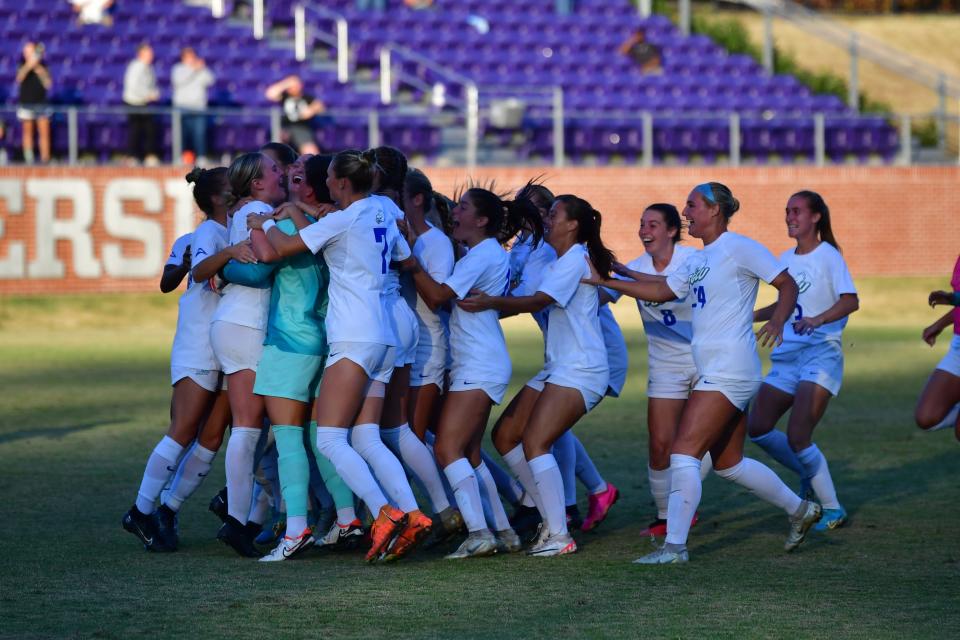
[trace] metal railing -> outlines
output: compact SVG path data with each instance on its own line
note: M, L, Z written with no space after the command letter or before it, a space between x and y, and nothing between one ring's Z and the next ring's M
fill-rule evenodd
M306 59L308 51L313 49L315 39L330 45L336 57L337 65L337 76L340 83L349 82L350 72L349 24L345 17L337 12L315 4L305 6L297 4L294 8L294 30L296 59L302 61ZM334 33L329 33L320 29L316 25L316 20L307 20L312 17L333 21L335 26Z
M568 162L568 154L622 156L648 168L666 160L664 135L689 139L681 155L704 158L703 162L738 166L757 149L756 136L803 135L806 142L794 144L780 155L785 162L826 166L833 161L844 162L846 158L836 157L836 128L831 126L838 119L847 127L861 119L877 121L877 117L824 114L795 114L687 113L564 111L561 92L545 93L528 98L529 111L515 129L506 129L521 137L548 134L550 142L539 147L549 149L556 167ZM70 165L78 164L83 154L103 155L103 142L90 132L90 127L123 128L119 117L135 113L151 114L159 118L163 133L170 137L163 154L177 163L182 151L183 116L195 114L174 108L89 107L50 105L54 146ZM346 127L366 128L350 140L349 146L378 146L384 138L384 118L390 117L392 128L407 119L418 125L426 124L423 113L401 114L385 107L359 110L330 110L317 125L322 139ZM478 154L486 139L499 131L492 121L491 103L505 95L503 88L474 86L468 91L461 120L443 126L463 127L466 136L461 143L467 168L478 166ZM204 111L213 128L220 126L246 131L258 131L260 143L281 138L281 108L218 108ZM929 116L900 114L887 123L898 131L896 154L887 159L898 165L911 165L921 159L910 132L912 118ZM586 148L570 136L579 135L590 122L612 122L600 136L598 149ZM493 161L499 164L525 163L522 151L495 141L482 150L501 153ZM460 147L450 145L425 152L453 158L458 155ZM221 141L217 153L232 153L252 151L239 142L226 149ZM11 127L8 131L4 150L20 145ZM2 106L0 112L9 123L16 106ZM113 141L114 151L122 154L126 146ZM960 117L951 116L950 121L960 130ZM337 151L327 141L325 151ZM778 155L775 147L766 155ZM793 133L775 134L776 129ZM698 144L696 136L707 136ZM82 141L81 128L88 134ZM883 134L892 135L889 127Z

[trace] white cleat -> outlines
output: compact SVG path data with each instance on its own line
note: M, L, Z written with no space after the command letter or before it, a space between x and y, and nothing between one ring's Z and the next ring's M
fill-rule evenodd
M528 555L538 557L550 557L571 554L577 552L577 544L569 533L564 533L548 536L542 541L530 548L527 552Z
M313 545L315 541L309 529L306 529L301 535L296 538L291 538L284 536L278 545L268 554L260 558L260 562L272 562L288 560Z
M489 530L485 529L483 531L471 532L457 550L452 553L445 556L445 559L461 559L473 557L480 557L493 555L497 550L498 544L497 539Z
M512 528L509 528L495 532L495 534L498 545L498 551L506 553L514 553L522 550L522 544L520 538Z
M799 510L800 516L790 518L790 531L784 546L785 551L790 552L797 548L804 540L809 529L818 522L821 516L822 512L821 506L815 502L809 501L804 501Z
M633 561L634 564L654 565L661 564L668 564L687 563L689 560L688 550L684 549L680 551L668 551L664 546L655 551Z

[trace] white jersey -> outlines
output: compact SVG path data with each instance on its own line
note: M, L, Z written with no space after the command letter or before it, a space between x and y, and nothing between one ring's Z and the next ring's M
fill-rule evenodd
M452 244L445 234L431 225L430 229L416 239L412 252L427 273L437 282L444 282L452 273L454 266L454 256ZM404 277L402 292L407 303L414 311L418 319L420 345L428 345L446 350L448 346L448 330L440 315L428 306L417 293L412 278Z
M373 194L368 197L382 207L385 214L395 221L405 218L404 213L391 198L377 194ZM388 263L388 270L383 295L392 296L399 295L400 289L400 274L399 270L391 268Z
M546 268L537 290L550 296L555 302L548 307L549 330L546 335L546 359L544 371L548 376L561 370L569 381L572 375L586 389L602 396L606 393L609 381L609 363L599 317L599 302L598 287L580 282L591 274L586 247L580 244L575 244Z
M220 298L207 282L197 283L188 275L188 289L180 296L177 328L171 351L171 366L203 370L219 370L220 366L210 344L210 324ZM200 224L194 233L183 236L175 244L166 265L182 265L187 245L191 248L193 266L227 246L227 228L211 219Z
M794 247L781 254L780 260L797 282L799 293L796 310L784 327L783 343L776 348L776 352L793 351L808 345L829 342L840 344L842 332L848 321L848 317L822 325L810 335L798 335L793 328L793 322L805 317L819 315L836 304L841 295L857 293L846 263L838 250L827 242L822 242L809 254L797 255Z
M666 283L679 299L685 299L693 311L692 351L698 374L702 377L758 382L761 378L761 366L753 330L753 313L760 281L770 282L786 269L764 246L749 238L728 231L720 235L713 243L690 255L681 267L667 277Z
M343 210L331 213L300 231L299 235L308 248L315 254L321 251L330 271L329 300L326 322L328 343L343 342L361 342L396 346L386 299L383 295L391 260L403 260L409 257L410 251L406 241L401 237L394 218L386 212L379 199L365 197Z
M512 245L509 252L511 275L512 282L515 284L519 283L527 261L533 248L533 238L530 233L525 237L517 236Z
M266 330L271 292L270 287L264 289L229 283L223 289L223 294L213 318L214 321L223 321L260 330ZM274 210L269 204L259 201L254 201L245 205L234 214L229 224L229 245L236 245L248 239L251 232L247 226L247 215L252 213L259 214L269 213Z
M543 238L538 245L531 250L522 268L522 274L519 280L519 284L511 291L511 296L532 296L538 289L549 266L557 260L556 250ZM546 309L532 314L542 332L546 335L548 310Z
M659 303L636 300L647 338L649 370L662 368L685 369L693 367L693 357L691 345L693 308L687 299ZM627 267L634 271L650 275L668 276L676 272L696 250L692 247L676 244L670 262L663 271L657 272L651 255L645 254L628 263ZM620 298L620 292L609 291L615 300ZM614 276L619 279L628 280L620 276Z
M450 350L452 363L451 376L469 382L509 383L512 367L503 332L499 322L499 312L491 308L475 313L467 312L454 305L450 321ZM452 274L442 282L453 290L459 300L466 298L472 290L478 290L492 296L506 296L510 280L509 257L495 238L487 238L475 246L454 265Z

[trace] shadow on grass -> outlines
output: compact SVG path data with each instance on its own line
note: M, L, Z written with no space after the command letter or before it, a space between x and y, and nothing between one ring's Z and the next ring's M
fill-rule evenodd
M33 438L61 439L69 435L93 429L98 427L127 422L129 418L113 418L115 419L93 421L79 424L59 427L45 427L25 429L4 434L0 434L0 444L6 444L24 439Z

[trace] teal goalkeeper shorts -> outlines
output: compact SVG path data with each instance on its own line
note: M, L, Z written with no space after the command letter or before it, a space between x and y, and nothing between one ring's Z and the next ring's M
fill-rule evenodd
M317 395L325 363L325 356L299 354L283 351L272 345L266 345L263 349L257 369L254 392L259 395L286 398L306 403L311 402Z

